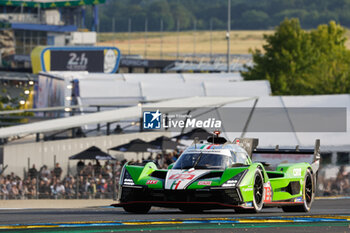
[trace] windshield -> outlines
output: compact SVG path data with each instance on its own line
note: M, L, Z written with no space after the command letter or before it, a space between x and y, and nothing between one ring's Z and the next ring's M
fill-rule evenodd
M173 169L187 169L191 168L200 169L225 169L225 168L233 163L231 156L223 155L219 154L205 153L186 153L181 156L177 161L174 166Z

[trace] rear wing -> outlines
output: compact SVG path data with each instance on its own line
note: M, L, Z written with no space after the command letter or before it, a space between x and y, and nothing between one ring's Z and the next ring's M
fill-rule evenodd
M259 139L257 138L235 138L233 142L234 144L238 144L239 145L246 150L250 157L252 157L252 154L255 149L256 151L257 145L258 147Z
M253 161L261 161L273 164L274 161L276 165L279 159L281 161L277 164L288 162L292 163L303 162L309 162L311 165L314 172L318 170L319 166L320 156L320 139L315 140L315 145L313 149L300 149L298 145L292 149L279 148L279 144L274 148L257 148L259 140L256 138L236 138L234 141L235 144L238 144L246 150Z

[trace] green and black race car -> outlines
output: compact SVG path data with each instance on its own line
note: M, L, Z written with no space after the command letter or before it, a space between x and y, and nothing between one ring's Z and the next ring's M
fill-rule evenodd
M123 167L119 184L118 203L112 206L123 207L125 211L135 213L147 213L152 206L175 208L189 212L225 208L231 208L238 212L258 212L267 207L280 207L286 212L308 212L313 202L316 184L316 175L319 165L319 140L316 140L315 149L257 149L258 139L249 139L245 138L237 139L233 142L229 142L218 135L208 138L208 143L201 143L197 140L181 154L177 161L166 169L158 169L155 163L151 162L141 166L127 164ZM252 162L252 156L257 153L276 154L287 154L291 156L309 155L313 158L311 164L306 162L292 164L288 163L281 163L272 171L265 162Z

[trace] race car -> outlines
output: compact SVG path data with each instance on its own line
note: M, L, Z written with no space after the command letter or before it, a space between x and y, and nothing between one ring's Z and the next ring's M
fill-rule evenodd
M119 184L118 203L111 206L123 207L125 211L132 213L147 213L152 206L177 208L185 212L199 212L204 210L230 208L238 212L247 212L256 213L267 207L281 207L284 212L309 212L314 199L316 183L316 176L319 165L319 151L320 141L316 140L315 149L281 149L277 147L273 149L257 149L258 139L239 138L231 142L218 135L210 136L205 144L196 140L181 155L174 164L170 165L167 169L158 169L155 163L151 162L144 165L135 165L125 164L122 170ZM251 162L255 154L265 154L275 154L293 156L307 155L312 157L312 162L290 163L281 163L272 170L267 162Z

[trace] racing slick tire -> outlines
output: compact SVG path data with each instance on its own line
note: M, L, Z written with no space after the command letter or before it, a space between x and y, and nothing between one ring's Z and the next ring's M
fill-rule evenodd
M126 212L140 214L144 214L148 213L151 208L151 205L145 204L131 204L123 206L123 208Z
M235 207L235 212L240 213L257 213L261 211L263 207L264 203L264 199L265 193L264 185L263 176L260 169L257 169L254 175L254 179L253 196L253 201L252 203L253 207L252 209L236 208Z
M314 200L315 192L315 180L309 168L306 172L304 180L303 189L303 203L302 205L290 206L283 206L282 208L284 212L309 212L311 208L311 206Z

